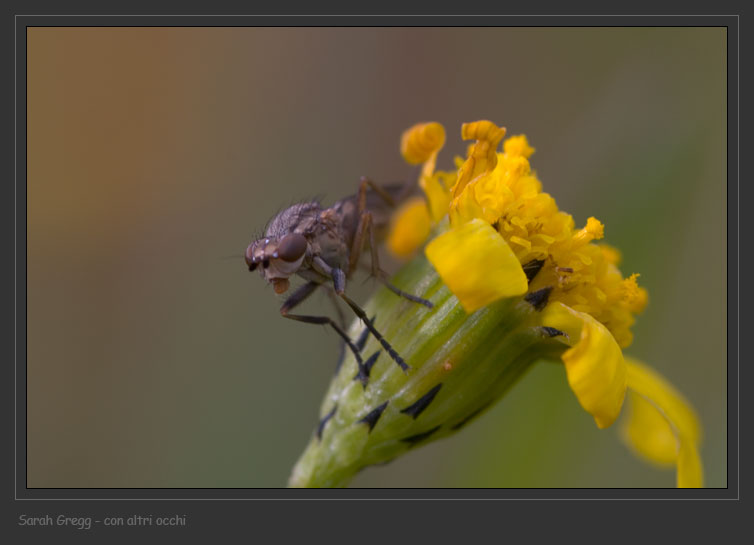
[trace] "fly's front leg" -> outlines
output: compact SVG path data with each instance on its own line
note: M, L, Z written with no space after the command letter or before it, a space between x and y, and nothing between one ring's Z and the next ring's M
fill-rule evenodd
M317 267L323 271L327 272L333 281L335 291L338 296L343 299L372 334L385 349L393 360L406 372L410 367L375 327L364 311L361 307L345 295L346 277L345 272L338 268L331 268L318 257L314 257L314 261Z
M338 321L340 325L344 330L346 326L346 319L344 314L340 306L339 307L337 296L334 290L328 287L327 292L328 297L329 297L338 316Z
M280 309L281 315L286 318L306 323L330 325L349 347L354 354L360 371L365 368L363 360L358 349L344 331L330 318L326 316L296 315L290 313L291 310L300 304L310 296L320 285L316 282L309 282L299 288L287 298Z
M338 322L342 330L346 330L346 321L344 313L338 303L338 299L333 289L327 286L326 292L334 307L338 316ZM340 349L340 354L335 369L335 373L338 373L345 358L346 350L345 342L341 342ZM358 341L355 344L360 353L363 348ZM364 331L368 333L368 329Z
M399 366L406 373L410 367L381 334L377 330L367 316L363 309L343 293L338 294L351 308L357 316L361 319L372 334L380 343L383 346L390 356Z

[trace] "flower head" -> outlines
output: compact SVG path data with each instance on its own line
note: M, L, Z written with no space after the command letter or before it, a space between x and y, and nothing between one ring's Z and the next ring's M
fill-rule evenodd
M323 406L323 418L335 420L333 435L326 445L311 446L297 468L311 469L312 459L327 450L339 463L326 456L331 467L358 468L392 458L410 446L452 433L495 401L536 361L543 359L563 362L569 385L583 408L593 417L599 429L609 427L620 414L628 390L633 405L622 436L638 454L659 464L676 464L679 486L702 486L702 469L697 449L701 435L697 419L688 403L660 375L622 353L632 342L631 326L648 301L647 291L638 284L638 273L624 277L619 269L620 252L598 241L604 238L605 226L592 216L578 229L571 215L559 210L553 197L546 193L528 161L534 151L523 134L504 139L506 131L487 120L462 125L462 138L472 141L465 159L458 159L456 171L435 171L437 156L445 141L445 130L437 123L421 123L403 133L401 152L409 163L423 165L419 180L426 200L412 200L397 212L387 244L400 257L410 256L426 243L423 256L419 255L394 279L401 289L433 300L434 310L411 308L385 290L374 297L370 310L385 320L388 338L413 367L407 377L386 364L358 388L353 386L354 362L348 361L333 383ZM303 473L294 472L293 484L304 484ZM361 325L355 324L352 333L361 335ZM367 422L368 430L352 424Z

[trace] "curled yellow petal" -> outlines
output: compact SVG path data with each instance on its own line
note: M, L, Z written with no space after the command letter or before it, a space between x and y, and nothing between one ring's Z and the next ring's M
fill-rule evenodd
M431 228L431 220L426 202L420 197L414 197L406 202L397 210L392 219L390 231L387 241L388 249L395 255L402 258L410 257L425 241L429 236Z
M593 416L598 427L605 428L611 425L620 413L626 390L626 365L620 348L608 329L589 314L577 311L560 302L553 302L543 311L542 324L566 332L572 347L564 352L562 357L566 370L568 382L582 407Z
M425 254L447 286L458 299L465 310L470 313L499 299L524 294L528 288L528 281L520 263L511 249L495 229L481 219L474 219L462 225L454 227L432 240L425 249Z
M628 365L628 387L647 399L660 410L678 432L697 442L701 439L701 429L695 412L685 398L665 379L659 373L633 358L628 357L627 361Z
M674 387L655 371L634 359L627 358L627 374L628 386L633 393L631 397L631 409L624 423L622 437L637 454L650 461L662 465L677 464L677 483L679 487L703 487L703 473L701 460L698 451L698 445L701 440L701 429L697 416L688 402Z
M451 225L461 225L474 219L484 217L484 211L477 201L472 191L464 191L457 197L452 200L449 211L449 216Z
M419 123L404 131L401 140L401 154L408 163L413 164L419 164L429 160L442 148L445 142L445 129L440 123L434 122L428 123Z
M483 120L462 125L462 138L466 140L473 139L477 141L469 149L466 160L459 170L457 180L451 191L453 198L460 196L468 183L482 173L493 171L497 163L497 148L505 133L505 129L497 126L490 121Z
M430 214L434 222L438 222L447 212L450 200L449 188L445 186L441 180L442 176L434 173L438 153L445 143L446 136L444 127L435 121L428 123L419 123L404 131L401 138L401 153L406 161L411 164L423 163L419 182L427 197Z
M697 447L693 442L686 440L680 441L677 469L677 488L701 488L704 486L703 481L703 469L701 459Z
M678 457L678 442L669 423L655 407L643 397L629 389L626 416L622 423L621 435L623 439L632 449L638 455L656 465L662 467L675 465Z

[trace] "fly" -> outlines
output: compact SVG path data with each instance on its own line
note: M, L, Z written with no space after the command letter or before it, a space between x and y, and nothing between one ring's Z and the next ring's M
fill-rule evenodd
M380 268L376 241L383 238L388 224L389 210L406 190L402 183L381 187L366 178L362 178L358 193L342 199L329 208L324 208L317 202L298 203L282 211L271 220L263 237L251 243L245 251L245 260L250 272L259 268L262 277L270 283L277 294L285 293L290 287L289 278L295 274L305 279L307 283L295 290L285 301L279 310L283 317L307 323L330 325L345 342L356 357L360 370L365 367L358 348L339 325L329 317L291 314L292 310L310 296L318 287L331 285L334 293L344 301L363 322L396 363L406 372L409 367L406 363L374 326L362 308L345 294L347 281L356 270L366 242L370 249L372 274L399 297L433 308L430 301L402 291L387 280L387 274Z

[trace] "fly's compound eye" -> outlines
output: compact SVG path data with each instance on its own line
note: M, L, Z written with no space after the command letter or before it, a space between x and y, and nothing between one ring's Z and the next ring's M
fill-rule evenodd
M277 248L277 256L284 261L291 263L295 262L303 256L307 247L307 241L305 237L298 233L290 233L282 238Z

